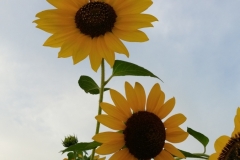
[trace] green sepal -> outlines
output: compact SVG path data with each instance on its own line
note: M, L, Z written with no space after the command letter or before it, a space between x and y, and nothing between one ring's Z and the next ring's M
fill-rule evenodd
M81 88L87 93L94 94L99 94L99 92L100 88L92 78L88 76L82 75L84 76L80 76L78 83ZM109 90L109 88L104 88L104 92L105 91Z
M144 68L135 64L128 62L120 60L115 60L115 62L113 68L112 76L128 76L126 75L135 76L148 76L160 79L162 82L162 80L151 72Z
M204 150L209 142L209 138L205 136L205 135L190 128L187 128L187 132L201 143L204 147Z
M84 142L78 143L69 147L64 150L61 151L62 153L74 151L74 152L78 152L79 153L80 151L84 151L93 149L101 145L101 143L94 141L92 142Z

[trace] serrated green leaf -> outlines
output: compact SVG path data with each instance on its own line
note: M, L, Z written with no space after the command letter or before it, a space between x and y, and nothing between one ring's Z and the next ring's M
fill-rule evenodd
M204 147L206 147L209 141L208 137L207 137L203 134L194 130L190 128L187 128L187 132L200 142Z
M151 72L144 68L135 64L128 62L119 60L115 60L115 62L113 68L112 76L128 76L126 75L135 76L148 76L160 79L162 82L162 80Z
M80 76L78 83L81 88L87 93L94 94L99 94L99 87L96 83L91 77L83 75L84 76ZM109 88L104 88L104 92L105 91L109 90Z
M86 142L78 143L69 147L64 150L60 151L63 153L73 151L77 151L75 152L90 150L95 148L101 145L102 144L95 141L91 142L86 143L88 142Z
M195 155L186 151L180 150L178 151L181 151L187 159L187 157L190 158L203 158L203 156Z

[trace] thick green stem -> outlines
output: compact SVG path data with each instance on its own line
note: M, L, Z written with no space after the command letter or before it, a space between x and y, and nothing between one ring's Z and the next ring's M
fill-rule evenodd
M99 90L100 91L99 96L99 100L98 111L98 115L100 115L102 111L101 106L100 108L100 104L103 100L104 89L105 83L104 85L105 79L105 70L104 59L102 59L101 68L101 82ZM97 121L96 129L95 134L98 134L100 129L100 123ZM92 152L91 160L94 160L95 149L93 149Z

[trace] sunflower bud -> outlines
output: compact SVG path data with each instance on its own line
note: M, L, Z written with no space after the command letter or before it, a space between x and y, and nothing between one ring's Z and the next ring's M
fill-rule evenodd
M78 144L78 140L76 136L74 135L75 136L68 135L70 136L65 137L64 141L62 141L62 143L64 147L68 147L76 144L77 142Z

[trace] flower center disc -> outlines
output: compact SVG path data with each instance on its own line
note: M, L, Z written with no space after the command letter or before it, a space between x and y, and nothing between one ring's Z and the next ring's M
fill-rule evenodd
M222 152L219 157L218 160L240 160L240 133L238 133L235 137L231 137L231 138L227 144L222 151Z
M144 160L153 158L159 154L163 148L165 141L166 137L165 128L160 118L154 114L146 111L140 111L135 113L127 120L126 125L126 129L122 132L125 136L125 143L130 153L140 160Z
M90 2L85 5L78 10L75 16L75 19L76 27L80 29L80 30L83 34L93 37L91 38L97 37L101 35L103 35L107 32L111 32L115 22L116 22L116 18L117 16L114 10L111 6L106 3L102 2Z

